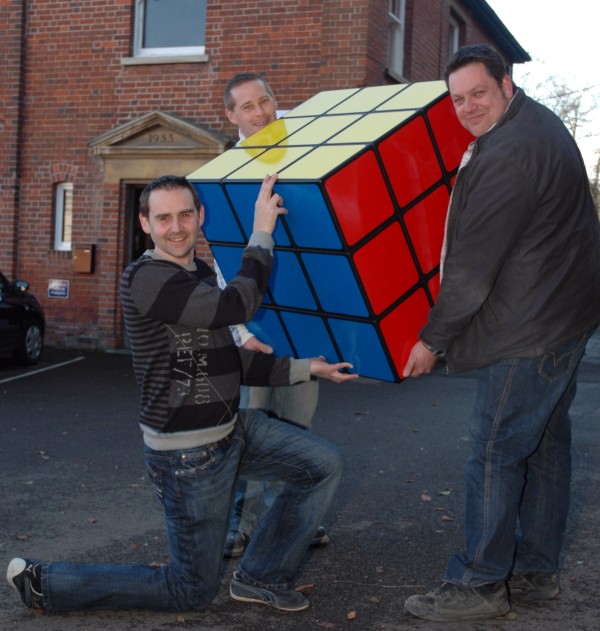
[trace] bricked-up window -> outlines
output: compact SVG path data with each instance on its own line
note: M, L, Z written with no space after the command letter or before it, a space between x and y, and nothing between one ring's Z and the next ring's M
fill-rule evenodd
M403 76L404 46L405 12L405 0L389 0L389 22L390 26L388 56L388 73L398 80L402 80Z
M176 56L205 54L206 0L136 0L134 56Z
M71 251L71 246L72 225L73 211L73 184L69 182L62 182L55 185L55 226L54 249L62 251Z

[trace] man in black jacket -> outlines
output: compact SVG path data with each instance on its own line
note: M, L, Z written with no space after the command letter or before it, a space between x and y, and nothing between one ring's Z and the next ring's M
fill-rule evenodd
M459 122L475 136L462 161L451 198L442 257L440 294L403 371L405 378L431 372L439 356L445 356L450 371L476 370L477 394L470 430L471 451L466 466L466 549L451 558L441 587L425 595L411 596L404 606L416 616L441 622L487 618L506 613L515 599L551 599L559 593L557 574L569 503L570 471L570 429L569 408L575 396L578 366L588 340L600 320L600 236L598 220L580 151L558 117L515 87L499 54L485 44L460 48L447 65L446 80Z

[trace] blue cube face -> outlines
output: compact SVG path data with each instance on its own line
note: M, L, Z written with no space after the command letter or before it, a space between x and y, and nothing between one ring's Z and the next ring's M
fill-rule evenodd
M258 338L274 347L277 354L289 354L298 357L325 356L330 362L349 361L360 375L387 381L401 381L402 369L439 289L439 265L445 218L453 180L462 154L472 137L458 124L443 81L322 92L281 118L188 176L198 191L205 208L204 233L226 280L237 274L244 245L251 234L255 200L265 173L279 173L275 191L281 195L288 213L280 218L275 233L274 268L263 304L249 327Z

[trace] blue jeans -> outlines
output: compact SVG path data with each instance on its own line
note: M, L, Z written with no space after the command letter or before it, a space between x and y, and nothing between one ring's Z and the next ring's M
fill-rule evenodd
M340 452L334 445L305 431L269 418L259 410L240 410L238 423L230 435L218 443L193 449L163 452L145 448L148 471L165 512L170 556L169 563L163 567L58 563L42 564L42 587L45 608L49 610L138 609L181 611L202 609L210 603L219 588L221 561L235 485L239 474L263 480L280 479L285 482L284 489L258 526L238 570L245 581L270 588L292 587L302 571L313 535L334 496L341 475L342 463Z
M474 586L507 579L511 573L540 572L557 572L569 507L571 463L570 456L571 437L570 406L575 396L577 373L590 333L575 340L539 358L503 360L477 371L477 396L470 429L470 454L465 467L466 487L466 551L453 555L447 567L445 581Z
M318 401L318 391L319 385L317 379L288 386L268 387L242 387L240 407L247 408L260 409L279 419L282 419L308 429L311 425ZM260 518L271 506L275 498L283 489L284 483L279 480L271 480L267 481L240 479L237 486L230 526L232 532L240 531L250 535Z

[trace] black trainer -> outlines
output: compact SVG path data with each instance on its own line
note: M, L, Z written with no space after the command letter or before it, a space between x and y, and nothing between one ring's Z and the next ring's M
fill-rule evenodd
M223 555L224 558L237 558L243 555L249 541L249 537L244 533L240 531L233 531L233 530L228 533L225 544Z
M513 575L509 581L508 586L511 600L515 601L520 600L530 600L534 601L549 600L554 598L560 593L558 578L556 573L531 572L518 575Z
M503 615L510 611L507 589L504 582L496 582L474 587L457 585L446 582L440 587L424 595L415 595L408 598L405 603L405 607L412 615L429 620L444 622L487 619Z
M269 590L255 586L242 582L237 572L234 572L233 577L230 583L230 595L232 599L244 602L250 602L262 604L284 611L300 611L309 607L310 603L309 599L299 592L294 589Z
M325 545L329 543L330 539L326 530L324 526L319 526L310 544L311 547L316 547Z
M44 607L43 602L43 596L41 592L41 585L40 564L30 560L21 558L13 558L7 569L7 579L9 583L20 595L22 600L27 607L39 609Z

